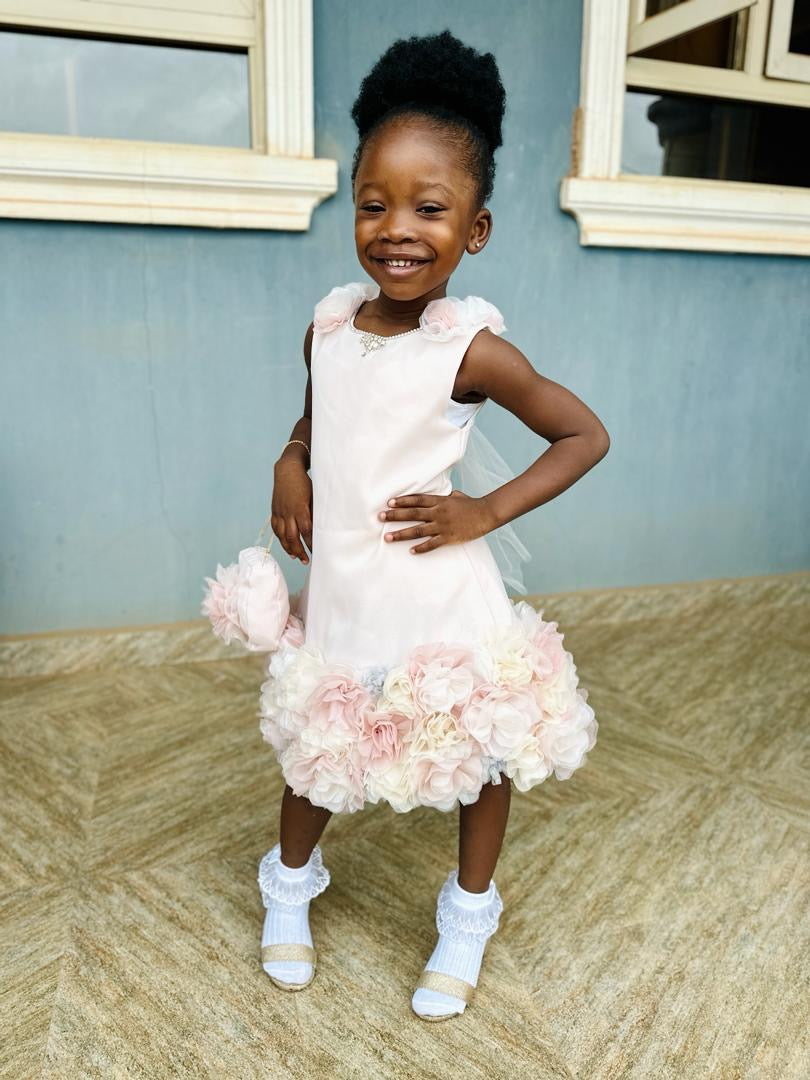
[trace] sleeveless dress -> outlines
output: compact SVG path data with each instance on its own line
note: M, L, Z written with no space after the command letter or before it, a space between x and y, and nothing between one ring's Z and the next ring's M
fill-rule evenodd
M352 283L336 287L315 306L311 354L312 412L310 463L313 497L311 556L304 585L290 600L291 612L278 649L269 657L260 700L260 727L294 793L334 812L355 812L368 803L386 802L398 813L423 805L447 811L476 800L483 784L507 776L524 792L553 774L564 780L583 764L596 739L597 722L556 622L548 622L527 602L510 600L486 537L411 554L420 539L387 542L384 535L419 523L419 519L382 521L378 516L392 497L414 493L451 494L450 470L462 456L479 406L449 405L458 369L475 334L506 330L499 310L478 296L445 297L426 304L417 330L387 338L382 347L367 349L353 316L363 302L379 295L376 283Z

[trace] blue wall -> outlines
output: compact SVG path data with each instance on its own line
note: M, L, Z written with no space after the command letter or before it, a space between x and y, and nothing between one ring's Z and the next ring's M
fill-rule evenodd
M355 258L348 172L355 141L349 110L361 76L395 37L449 28L477 48L493 49L503 72L509 107L493 202L494 234L483 255L466 259L451 283L451 293L483 295L502 309L511 339L541 372L574 390L601 416L613 440L609 455L574 487L516 523L535 556L526 571L530 592L781 572L808 566L807 430L810 263L802 259L580 248L574 221L558 209L559 182L568 165L570 120L577 99L581 23L579 4L510 2L505 13L480 0L444 4L440 16L428 2L331 4L315 2L316 154L340 160L340 192L315 211L312 230L304 234L0 221L0 334L5 388L2 433L2 632L174 621L198 616L202 577L254 539L269 507L273 463L301 411L306 376L301 347L313 304L335 284L363 277ZM518 472L549 445L493 403L486 404L479 423ZM295 590L305 569L273 546Z

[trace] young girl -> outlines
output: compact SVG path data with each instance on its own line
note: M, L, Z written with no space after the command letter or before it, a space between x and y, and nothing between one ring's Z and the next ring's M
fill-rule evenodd
M440 1020L463 1012L477 984L485 943L497 928L503 904L493 876L507 821L512 785L525 792L552 774L564 780L582 765L596 738L597 723L560 633L526 602L510 600L485 535L565 491L606 454L610 440L600 420L575 394L537 373L523 353L500 336L506 328L499 310L479 296L448 297L448 281L464 255L480 256L492 232L491 196L505 97L494 56L477 53L448 32L394 42L363 81L351 113L360 134L352 171L357 256L368 281L337 286L317 304L303 344L308 373L304 411L275 465L271 524L285 551L310 567L279 647L270 658L261 697L262 733L275 751L286 781L281 807L280 840L261 860L258 879L265 910L262 965L279 988L300 990L314 977L316 956L308 921L309 904L331 881L317 843L332 813L350 813L382 801L399 813L424 805L448 812L460 806L459 861L439 890L436 915L438 941L412 996L412 1009L423 1020ZM448 472L464 455L475 414L491 398L552 444L525 472L483 497L452 489Z

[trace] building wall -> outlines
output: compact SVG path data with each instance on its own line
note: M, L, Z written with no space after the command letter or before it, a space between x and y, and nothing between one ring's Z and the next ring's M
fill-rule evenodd
M580 248L574 221L558 209L558 187L568 165L570 123L578 92L581 5L554 0L511 2L499 10L480 0L401 5L382 0L337 5L315 0L316 154L340 160L339 194L316 209L311 230L305 234L15 221L0 221L0 343L5 388L2 433L2 633L183 620L198 615L203 576L254 541L270 505L273 463L302 409L306 373L301 348L314 303L334 285L364 277L355 256L348 174L355 142L349 110L362 76L393 39L448 28L475 47L494 50L509 94L504 146L498 154L493 236L482 255L466 258L450 283L453 295L481 294L503 310L510 339L543 374L569 387L599 414L613 439L609 454L579 484L515 523L534 555L525 572L530 592L741 576L808 567L807 430L810 263L793 258ZM549 445L491 401L478 421L518 473ZM295 590L305 569L285 556L276 539L273 548Z

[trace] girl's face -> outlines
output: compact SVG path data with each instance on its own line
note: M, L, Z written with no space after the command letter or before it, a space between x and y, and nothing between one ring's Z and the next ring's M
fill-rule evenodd
M482 250L491 231L491 212L476 205L474 179L458 162L452 141L418 120L388 123L366 146L356 173L354 189L356 250L361 266L387 296L396 300L411 300L429 294L445 296L445 285L465 252L474 254ZM383 261L390 258L411 260L411 266L393 266Z

